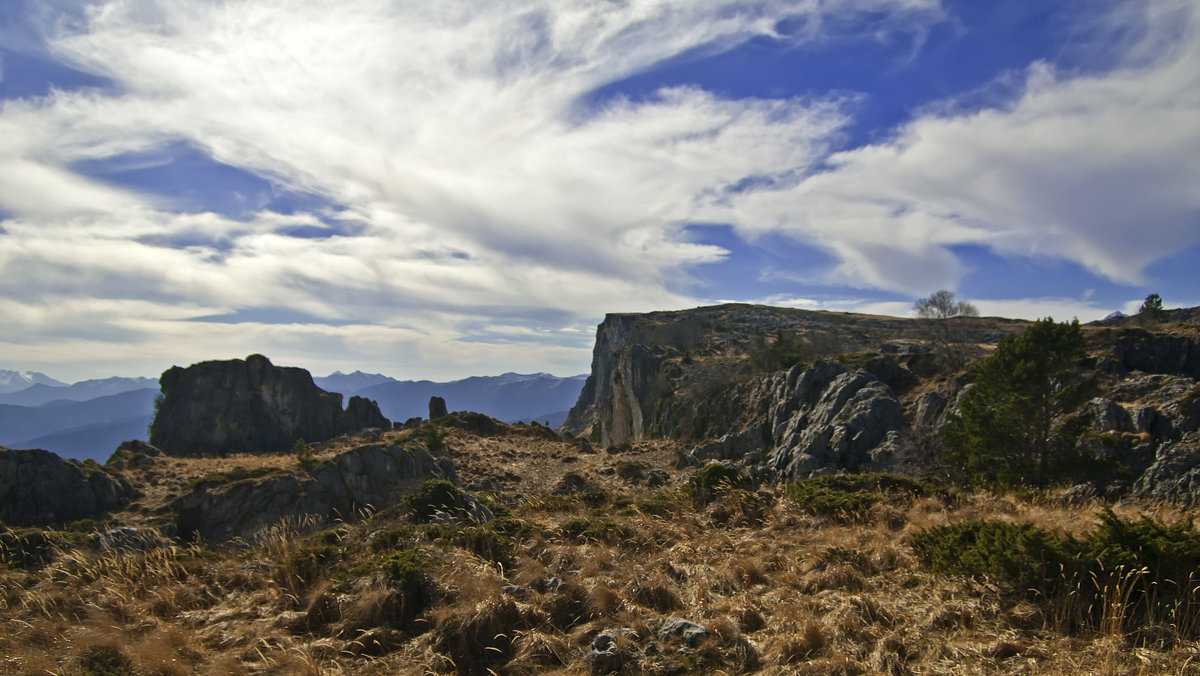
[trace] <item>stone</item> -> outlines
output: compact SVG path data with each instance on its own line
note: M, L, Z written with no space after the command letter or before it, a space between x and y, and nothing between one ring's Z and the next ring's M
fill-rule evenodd
M1092 428L1099 432L1132 432L1133 424L1129 413L1117 403L1107 399L1096 397L1089 401L1085 408L1085 413L1091 421Z
M921 394L914 403L912 417L912 426L930 429L936 428L940 422L947 405L947 400L939 393L934 390Z
M704 626L676 616L664 620L657 632L658 639L665 641L671 638L677 638L690 647L695 647L710 634Z
M252 355L243 360L212 361L168 369L160 379L162 398L150 430L150 443L169 455L182 456L208 456L242 452L271 452L289 449L296 441L319 442L366 427L391 428L373 402L361 399L353 401L350 412L342 411L340 394L327 392L317 387L307 371L297 368L275 366L263 355Z
M45 526L101 516L105 512L123 507L138 495L136 491L126 480L110 475L93 462L81 463L63 458L44 450L10 450L0 446L0 521L11 526Z
M652 487L657 487L665 485L670 482L670 474L664 470L658 469L651 469L646 474L646 478L647 486Z
M432 396L429 401L428 408L429 420L433 420L447 416L448 412L444 398L437 396Z

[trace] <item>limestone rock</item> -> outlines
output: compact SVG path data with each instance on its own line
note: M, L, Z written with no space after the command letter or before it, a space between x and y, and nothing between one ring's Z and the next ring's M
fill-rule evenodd
M870 459L870 453L888 438L888 434L904 427L903 412L899 402L888 387L867 371L849 371L837 364L825 363L816 366L795 378L795 385L775 407L774 421L775 447L767 461L781 479L792 480L809 476L816 472L858 468Z
M1159 448L1154 462L1140 477L1134 485L1134 493L1140 496L1161 499L1176 500L1188 506L1200 504L1200 433L1193 432L1186 435L1181 440L1165 443Z
M10 450L0 447L0 522L10 525L47 525L100 516L104 512L124 506L135 497L136 491L125 481L109 475L94 464L89 465L66 459L44 450Z
M1099 432L1132 432L1133 423L1130 415L1124 408L1112 401L1104 398L1096 397L1089 401L1085 409L1085 413L1091 421L1092 428Z
M320 521L336 518L352 519L363 508L379 509L394 504L428 479L439 478L457 482L452 462L444 455L436 455L421 446L379 443L360 447L326 460L306 474L283 470L253 478L216 477L210 482L199 482L192 491L177 499L172 506L180 538L185 540L198 536L209 541L223 541L236 537L249 537L287 517L313 517Z
M942 395L935 391L928 391L919 396L913 405L912 426L931 429L936 428L942 420L942 416L946 409L947 401Z
M372 401L352 398L350 411L342 411L340 394L327 392L317 387L307 371L297 368L275 366L264 356L252 355L245 360L213 361L199 363L186 368L174 367L164 372L160 380L163 396L150 431L150 443L171 455L216 455L235 452L269 452L289 448L296 440L321 441L366 427L391 427Z
M1123 373L1131 371L1141 371L1147 373L1182 375L1194 379L1200 379L1200 343L1185 336L1162 335L1154 334L1144 331L1130 331L1117 338L1111 350L1110 357L1106 359L1103 365L1109 371L1115 373Z

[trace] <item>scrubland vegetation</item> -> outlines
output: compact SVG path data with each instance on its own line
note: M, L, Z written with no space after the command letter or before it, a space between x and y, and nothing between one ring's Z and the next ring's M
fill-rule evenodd
M496 516L485 524L467 520L467 498L451 484L433 481L400 505L327 530L295 520L219 549L134 540L102 552L84 523L75 530L6 530L0 537L0 672L18 674L630 673L897 674L1181 674L1200 673L1197 657L1200 538L1184 511L1163 505L1067 504L1050 492L959 492L938 482L886 475L831 476L755 490L737 486L724 466L710 464L685 483L652 490L631 473L615 490L520 497L476 494Z

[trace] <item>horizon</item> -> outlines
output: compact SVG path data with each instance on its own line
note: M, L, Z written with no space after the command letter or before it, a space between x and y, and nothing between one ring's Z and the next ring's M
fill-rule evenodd
M487 373L587 373L595 327L606 314L681 309L730 302L911 317L913 301L948 288L989 316L1091 321L1118 310L1131 315L1150 292L1170 307L1200 306L1200 163L1200 3L1190 0L1104 0L1081 7L1025 0L1002 3L938 0L634 2L602 9L568 2L406 4L372 0L336 3L241 0L223 2L13 0L0 11L0 280L0 369L38 372L69 382L115 376L157 378L167 367L256 354L315 373L362 370L406 380L452 381Z

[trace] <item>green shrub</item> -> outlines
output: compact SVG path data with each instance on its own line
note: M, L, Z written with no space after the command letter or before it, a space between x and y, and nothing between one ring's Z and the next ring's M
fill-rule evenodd
M431 568L431 563L428 557L422 550L415 548L409 548L390 553L378 562L378 569L382 571L389 580L404 589L423 589L428 585Z
M467 505L467 498L465 493L448 481L436 479L424 482L416 492L405 497L402 503L414 521L421 523L429 520L435 512L441 511L450 514L460 513L464 511Z
M1123 628L1132 623L1142 626L1167 617L1181 635L1190 640L1200 634L1200 536L1190 522L1167 525L1145 518L1127 522L1106 511L1098 528L1079 537L1061 536L1027 524L975 521L934 527L915 533L910 541L914 551L934 572L987 577L1017 589L1026 589L1053 606L1062 630Z
M430 451L435 452L445 450L445 445L444 440L447 433L439 429L433 425L425 425L420 432L422 444Z
M915 533L911 540L912 549L935 573L986 576L1001 582L1028 588L1046 589L1049 576L1059 576L1072 558L1066 541L1032 525L972 520L960 523L938 526Z
M801 480L786 487L788 496L802 509L813 514L841 518L855 518L886 497L896 498L921 496L944 492L933 483L896 475L870 473L864 474L830 475Z
M742 487L743 481L742 476L735 467L719 463L711 463L698 470L695 475L698 488L702 491L709 494L730 488Z
M631 461L619 461L616 467L616 472L617 476L627 481L637 481L643 478L646 467L643 463Z
M664 516L680 514L691 507L689 496L678 490L660 490L643 499L637 501L636 506L637 510L645 514L660 516Z
M590 541L614 544L623 539L627 538L632 534L629 528L621 524L601 518L580 517L566 522L560 528L560 532L567 538L578 541Z
M308 472L315 468L319 464L319 460L314 456L311 445L306 443L303 439L297 439L293 446L293 452L296 457L296 465L298 469Z

